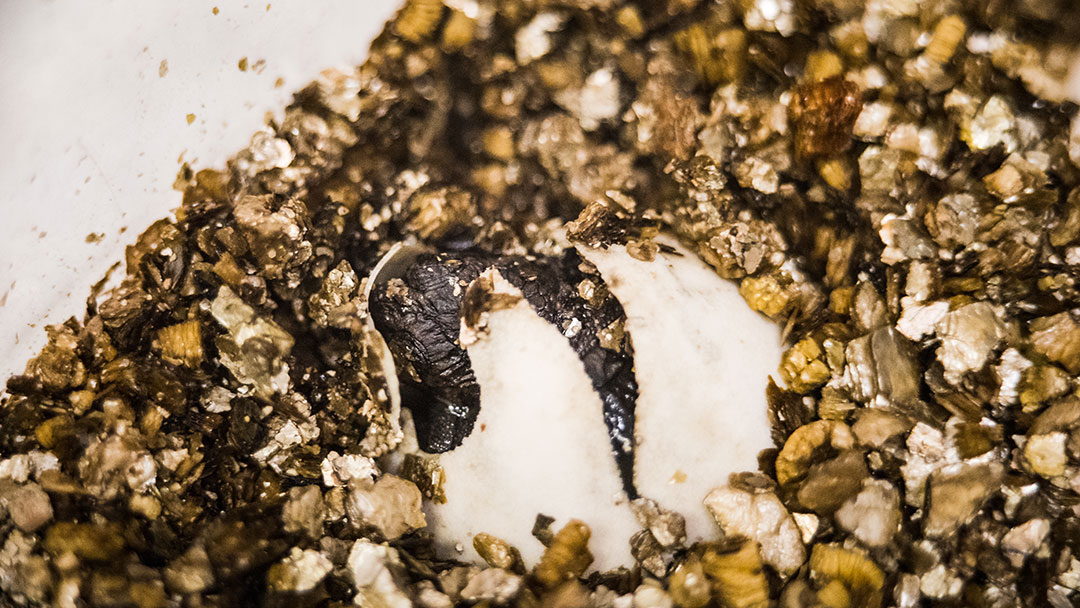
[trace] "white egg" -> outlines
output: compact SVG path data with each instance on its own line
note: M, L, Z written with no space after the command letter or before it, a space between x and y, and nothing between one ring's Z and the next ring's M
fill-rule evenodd
M531 533L537 513L556 518L554 530L573 517L590 525L594 571L632 565L629 538L644 526L636 521L622 487L602 413L602 403L578 357L563 334L521 299L512 306L487 312L486 330L478 334L462 332L461 343L468 353L481 395L480 411L472 431L458 447L437 457L445 473L445 504L425 503L425 511L441 557L480 562L471 542L476 533L489 533L517 546L528 566L537 561L544 547ZM769 376L775 374L781 353L780 328L745 305L736 284L721 278L699 258L668 237L659 240L670 249L647 263L629 256L622 245L600 250L579 246L580 255L594 265L627 314L625 328L633 346L638 395L635 412L634 482L639 494L685 516L689 542L716 537L718 529L702 502L711 489L727 483L730 473L757 470L757 453L771 446L765 391ZM378 281L385 281L386 268L402 267L415 256L406 251L395 254L399 259L380 266Z

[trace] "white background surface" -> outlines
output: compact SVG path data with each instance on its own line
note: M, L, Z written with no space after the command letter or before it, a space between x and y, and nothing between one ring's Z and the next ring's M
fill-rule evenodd
M181 194L171 190L182 158L196 168L221 167L264 122L268 110L279 116L292 94L326 68L362 62L368 45L399 4L399 0L280 0L241 2L233 0L0 0L0 386L10 373L21 372L25 361L45 343L44 325L83 314L87 292L145 227L178 206ZM86 242L89 233L104 234L99 243ZM240 72L238 61L247 56L249 71ZM266 61L260 74L250 68L259 60ZM167 74L159 76L162 61L167 61ZM187 114L195 114L194 124L187 124Z

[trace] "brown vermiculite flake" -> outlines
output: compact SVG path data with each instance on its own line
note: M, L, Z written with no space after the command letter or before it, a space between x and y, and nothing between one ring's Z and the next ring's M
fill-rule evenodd
M591 531L587 525L577 520L572 520L556 533L535 568L533 574L539 583L548 587L554 587L562 582L580 577L594 559L587 547Z
M0 413L0 604L138 606L313 605L448 608L457 605L580 608L1071 606L1080 604L1080 184L1080 139L1064 84L1080 23L1069 2L703 0L407 0L359 67L322 72L222 170L181 170L183 201L174 218L152 224L125 253L126 271L117 288L91 294L85 316L48 327L48 345L7 383ZM715 538L688 546L679 506L634 501L641 532L626 540L638 562L621 571L590 574L589 523L538 516L534 534L549 547L538 564L523 564L517 547L483 532L470 540L487 565L436 560L421 501L443 499L444 470L403 432L387 345L370 324L365 278L395 242L411 239L440 252L471 248L498 256L555 256L564 230L573 239L656 259L660 231L676 235L723 278L737 282L747 305L782 325L787 349L767 394L776 450L761 454L761 470L718 480L705 502L718 524ZM620 321L592 330L603 350L625 353L633 338ZM595 307L609 296L606 286L590 279L571 286L582 301Z

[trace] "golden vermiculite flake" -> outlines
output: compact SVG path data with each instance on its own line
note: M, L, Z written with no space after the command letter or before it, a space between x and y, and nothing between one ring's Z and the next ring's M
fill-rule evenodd
M203 357L202 336L201 326L198 321L193 320L159 329L157 336L163 359L172 363L186 365L190 367L197 367L201 362Z
M1080 139L1066 81L1080 35L1080 13L1067 1L759 0L405 0L361 66L325 71L223 168L179 171L183 201L173 218L153 223L127 250L124 276L93 286L84 316L48 326L46 346L6 383L0 409L0 604L24 606L311 606L587 608L1074 606L1080 603ZM399 241L425 249L542 258L565 249L565 235L658 263L665 251L659 233L676 236L723 278L736 282L747 305L781 325L785 351L766 393L774 447L759 454L760 469L717 480L706 504L720 527L698 539L681 512L703 505L660 505L632 495L614 498L636 508L642 528L625 541L627 569L595 573L588 541L603 525L529 507L513 521L535 521L536 546L513 546L474 521L475 536L447 543L421 506L445 500L454 481L434 454L417 452L420 416L398 397L415 388L420 371L401 356L402 336L382 337L369 301L374 266ZM626 356L636 348L621 312L594 326L559 325L608 359ZM600 310L612 295L597 277L572 281L566 294L577 306ZM508 488L483 487L498 502ZM470 281L445 287L466 294Z
M734 549L727 547L705 549L701 557L704 574L711 580L715 595L722 605L734 608L764 608L769 605L768 586L757 544L752 541L744 540L736 543Z
M549 588L554 587L565 581L575 579L582 576L594 559L588 548L588 543L591 533L590 527L580 521L574 520L569 522L555 534L535 568L533 574L537 581Z
M412 42L418 42L428 37L434 32L442 17L444 6L442 0L408 0L395 21L395 32L405 40ZM455 43L458 34L452 32L451 38Z

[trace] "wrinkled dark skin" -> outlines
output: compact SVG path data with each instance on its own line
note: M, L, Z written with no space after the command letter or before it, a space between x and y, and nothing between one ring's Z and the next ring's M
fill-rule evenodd
M407 296L382 289L373 291L369 305L377 328L386 340L398 363L404 404L412 410L420 447L427 452L444 453L458 446L471 432L479 410L480 392L467 353L458 346L460 300L464 287L455 296L451 278L470 283L489 265L489 258L469 256L454 259L448 256L423 255L400 278L409 288ZM402 369L410 366L416 371L416 379Z
M477 252L423 255L400 277L408 288L407 294L393 289L379 289L372 294L370 304L373 319L404 371L400 370L404 405L412 410L420 447L427 452L440 453L455 449L470 434L480 407L480 392L468 355L458 344L461 302L467 286L487 269L494 266L505 279L519 289L538 315L561 330L576 317L582 328L569 341L603 403L603 414L624 488L632 498L637 495L633 485L633 432L637 385L633 370L633 353L628 345L618 352L601 347L597 332L625 315L619 301L610 294L595 308L577 294L577 285L586 278L601 286L600 276L581 271L581 259L572 250L560 256L532 259L516 256L499 257ZM409 375L408 367L415 371L416 377ZM455 295L454 282L461 287Z

